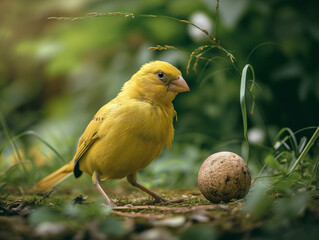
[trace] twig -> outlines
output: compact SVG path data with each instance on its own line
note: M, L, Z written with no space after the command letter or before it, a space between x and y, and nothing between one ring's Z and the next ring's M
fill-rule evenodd
M217 205L201 205L190 207L174 207L158 206L148 205L146 206L121 206L115 207L114 206L113 211L120 210L143 210L147 209L152 210L168 211L172 211L178 213L185 213L200 210L213 210L217 208Z
M172 216L171 214L167 215L168 214L147 214L131 212L127 213L125 212L121 212L113 211L110 213L123 217L140 218L146 218L161 219Z

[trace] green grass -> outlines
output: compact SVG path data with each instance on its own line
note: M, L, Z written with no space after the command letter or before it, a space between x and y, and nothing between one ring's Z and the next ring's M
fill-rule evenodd
M255 84L255 75L253 67L249 64L247 64L243 69L241 78L240 93L240 104L242 116L243 124L243 132L246 143L248 147L248 151L247 155L245 159L246 159L247 164L249 164L249 142L247 134L248 130L247 118L246 101L246 93L247 75L248 69L250 69L252 74L252 84L250 90L251 94L254 86ZM252 94L253 98L253 104L251 112L253 111L255 99L254 95Z

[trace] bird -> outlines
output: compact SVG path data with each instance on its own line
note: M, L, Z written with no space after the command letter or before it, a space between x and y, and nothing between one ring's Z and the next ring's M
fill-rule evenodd
M72 174L78 179L84 172L92 176L92 181L109 206L117 206L105 192L101 186L100 182L110 180L126 178L131 185L140 189L154 198L153 203L180 202L184 199L168 200L159 194L145 187L137 182L137 172L147 166L158 157L165 147L169 149L174 136L173 120L177 116L172 102L178 93L191 91L179 70L168 62L160 61L151 61L141 66L139 70L124 84L116 97L99 109L86 128L78 143L76 152L72 160L48 176L39 181L32 189L41 194L47 192L53 187Z

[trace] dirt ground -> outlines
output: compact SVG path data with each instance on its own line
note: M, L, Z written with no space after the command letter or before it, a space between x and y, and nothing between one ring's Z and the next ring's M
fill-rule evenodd
M160 191L166 198L185 197L185 201L181 203L147 205L149 198L142 194L134 192L120 197L116 203L119 207L111 208L99 201L92 201L92 196L71 196L67 193L55 192L47 195L39 196L26 194L22 196L8 195L0 201L0 239L74 239L78 240L87 239L212 239L316 239L319 234L319 195L312 198L311 206L307 206L303 214L291 220L283 219L288 224L280 224L279 228L271 224L271 214L258 218L253 217L243 210L244 200L239 200L228 203L212 204L203 197L197 189L193 190Z

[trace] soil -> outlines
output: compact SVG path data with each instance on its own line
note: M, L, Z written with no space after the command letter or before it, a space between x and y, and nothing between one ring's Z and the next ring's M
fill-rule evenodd
M242 211L244 200L233 201L226 203L212 204L202 196L199 190L165 190L157 189L158 192L168 199L178 198L182 196L186 198L182 203L175 203L147 204L150 199L142 193L135 192L124 194L115 201L118 206L112 209L104 204L99 196L70 196L69 193L55 192L41 196L29 194L21 195L10 195L1 198L0 207L0 239L91 239L198 239L296 239L306 233L304 239L316 239L319 233L318 227L319 219L319 196L314 195L304 214L290 221L289 225L278 228L268 229L270 225L266 222L272 217L267 215L260 218L255 218ZM69 210L65 210L67 205Z

